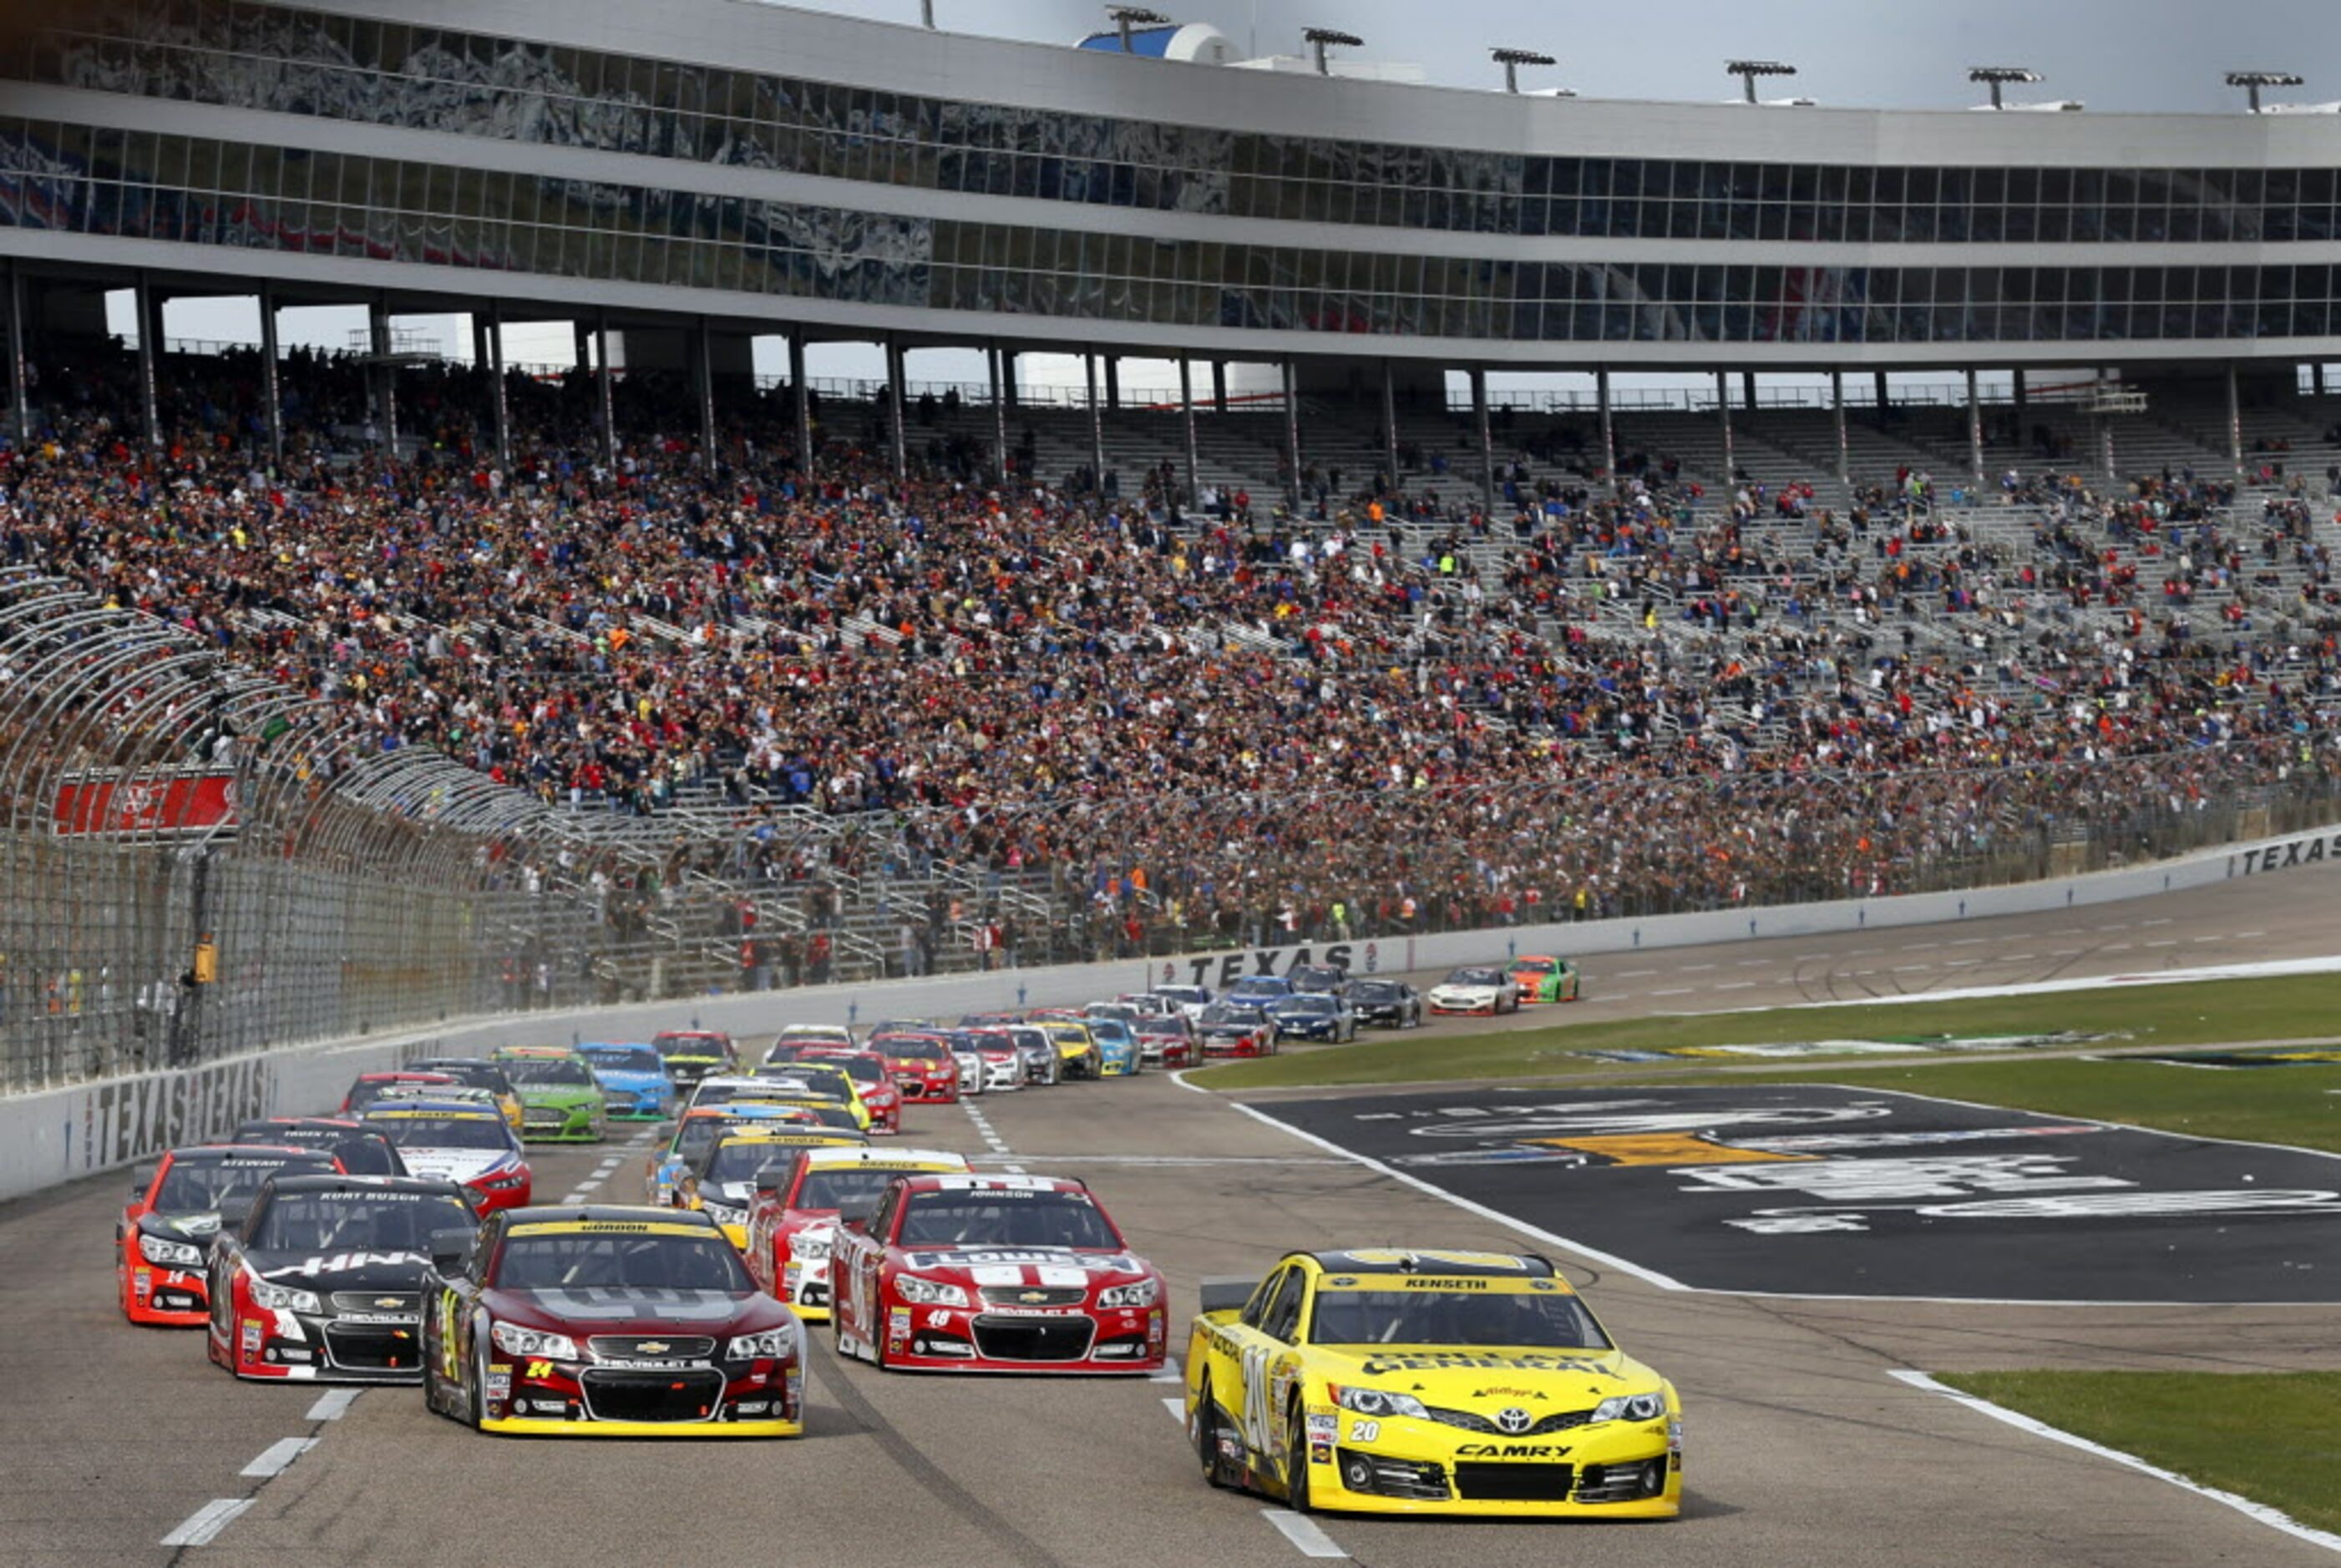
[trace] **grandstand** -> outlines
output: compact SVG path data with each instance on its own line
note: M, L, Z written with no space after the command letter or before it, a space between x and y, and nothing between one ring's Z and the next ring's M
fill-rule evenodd
M2341 398L2326 395L2337 198L2327 128L2296 116L2013 116L1559 102L951 38L781 6L662 5L659 58L613 52L641 7L482 0L456 30L401 0L104 0L0 46L0 233L11 362L0 547L29 611L0 641L11 850L71 884L0 918L0 1019L12 1074L39 1081L468 1010L970 967L1905 891L2060 871L2319 819L2331 810L2341 603L2332 571ZM238 810L88 822L59 791L217 778ZM161 329L168 299L258 295L259 345L174 343ZM366 306L371 324L346 352L282 350L278 313L314 303ZM569 322L591 367L550 372L507 363L507 326ZM814 385L809 344L878 341L892 372L875 387ZM1490 370L1591 371L1579 402L1488 394ZM984 382L912 383L903 354L941 344L984 350ZM1185 392L1167 406L1120 395L1118 361L1172 356ZM1036 397L1015 356L1072 348L1089 361L1073 397ZM239 1006L185 979L185 952L217 928ZM399 919L336 926L370 876L412 901ZM1889 372L1967 372L1950 402L1892 395ZM471 354L446 357L403 323L468 315ZM1628 393L1613 373L1696 370L1698 390ZM186 687L102 654L148 639ZM314 939L269 953L271 924L297 903ZM792 374L760 382L751 343L785 338ZM134 296L134 342L105 333L105 293ZM271 729L280 710L318 737L290 764ZM297 896L264 876L274 859L316 869ZM944 81L997 84L985 103L931 96ZM204 691L254 694L227 723Z

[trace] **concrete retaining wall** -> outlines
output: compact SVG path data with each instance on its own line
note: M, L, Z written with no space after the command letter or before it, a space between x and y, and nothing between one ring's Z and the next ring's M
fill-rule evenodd
M2326 829L2210 851L2180 859L2062 879L1956 892L1313 945L829 987L564 1012L498 1015L401 1035L286 1047L206 1066L0 1098L0 1200L149 1157L172 1145L220 1135L250 1116L314 1113L336 1105L354 1077L429 1054L478 1055L507 1044L644 1039L661 1028L700 1027L754 1038L792 1022L873 1022L888 1017L955 1017L964 1012L1072 1004L1164 981L1224 985L1245 974L1272 973L1341 953L1355 972L1402 973L1542 951L1577 956L1889 928L1904 928L2096 904L2181 890L2240 877L2305 875L2341 863L2341 832Z

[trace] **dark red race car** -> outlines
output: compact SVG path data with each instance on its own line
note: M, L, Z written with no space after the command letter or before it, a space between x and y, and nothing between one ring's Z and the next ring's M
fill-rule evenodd
M353 1083L339 1108L339 1114L346 1117L359 1116L373 1104L401 1090L459 1086L460 1080L449 1074L403 1071L384 1071L360 1075Z
M841 1226L831 1262L838 1350L893 1368L986 1372L1125 1374L1154 1372L1164 1363L1166 1290L1159 1271L1129 1251L1119 1231L1080 1181L1029 1176L923 1175L898 1176L888 1184L871 1218Z
M278 1174L264 1185L244 1225L223 1233L212 1249L208 1269L210 1360L244 1379L415 1383L421 1376L420 1292L434 1235L451 1231L468 1237L478 1218L461 1190L452 1183L412 1177Z
M137 1173L115 1231L120 1302L126 1317L134 1324L194 1327L207 1323L206 1256L214 1236L224 1226L240 1224L264 1181L282 1171L338 1173L341 1166L330 1154L312 1148L250 1144L195 1145L169 1151L152 1170Z
M868 1049L884 1058L906 1101L956 1103L961 1097L961 1088L957 1061L948 1039L938 1034L894 1032L874 1035L868 1043Z
M315 1148L333 1155L347 1173L357 1176L404 1176L408 1173L394 1144L378 1129L365 1127L354 1119L335 1117L269 1116L239 1123L232 1141L242 1144L263 1144Z
M731 1243L704 1214L637 1206L523 1207L489 1216L471 1247L436 1246L423 1292L423 1349L425 1403L434 1411L489 1432L573 1435L787 1436L802 1433L802 1328L788 1307L758 1290Z

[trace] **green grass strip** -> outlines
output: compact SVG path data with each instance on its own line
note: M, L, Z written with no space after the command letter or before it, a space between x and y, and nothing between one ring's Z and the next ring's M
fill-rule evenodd
M2044 1370L1933 1374L1942 1383L2064 1431L2146 1461L2206 1486L2229 1492L2281 1511L2301 1525L2341 1533L2341 1372L2246 1374Z
M2081 1031L2125 1036L2108 1045L2168 1047L2341 1037L2341 973L2128 987L1967 1000L1772 1009L1572 1024L1566 1007L1553 1009L1554 1027L1424 1037L1410 1034L1378 1037L1350 1046L1211 1067L1192 1077L1197 1086L1215 1090L1548 1077L1593 1072L1648 1071L1585 1056L1591 1050L1835 1039L1906 1039L1932 1035L1971 1037ZM2198 1080L2234 1076L2160 1067L2175 1077ZM2259 1070L2286 1078L2312 1068Z

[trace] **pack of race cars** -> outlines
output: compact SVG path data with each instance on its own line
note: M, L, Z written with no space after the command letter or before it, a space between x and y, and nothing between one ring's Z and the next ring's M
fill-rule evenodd
M1129 1375L1161 1372L1170 1353L1169 1286L1079 1178L976 1171L962 1154L903 1142L906 1106L1272 1050L1285 1038L1352 1039L1362 1023L1410 1027L1437 1010L1510 1011L1525 999L1573 1000L1578 978L1564 960L1536 958L1459 973L1421 995L1399 981L1258 976L1217 997L1194 987L1121 997L1079 1010L784 1028L752 1067L729 1037L699 1030L570 1049L519 1047L360 1077L334 1116L254 1119L225 1141L174 1149L136 1178L115 1229L121 1307L132 1324L203 1327L211 1361L243 1380L419 1384L432 1411L488 1433L573 1435L790 1436L802 1433L807 1325L827 1323L838 1354L898 1371ZM1290 1253L1256 1281L1205 1281L1183 1367L1188 1433L1207 1483L1251 1488L1305 1510L1666 1518L1681 1502L1680 1404L1670 1384L1622 1354L1548 1259L1489 1254L1369 1248ZM536 1204L524 1141L594 1141L618 1118L664 1124L643 1167L642 1204Z

